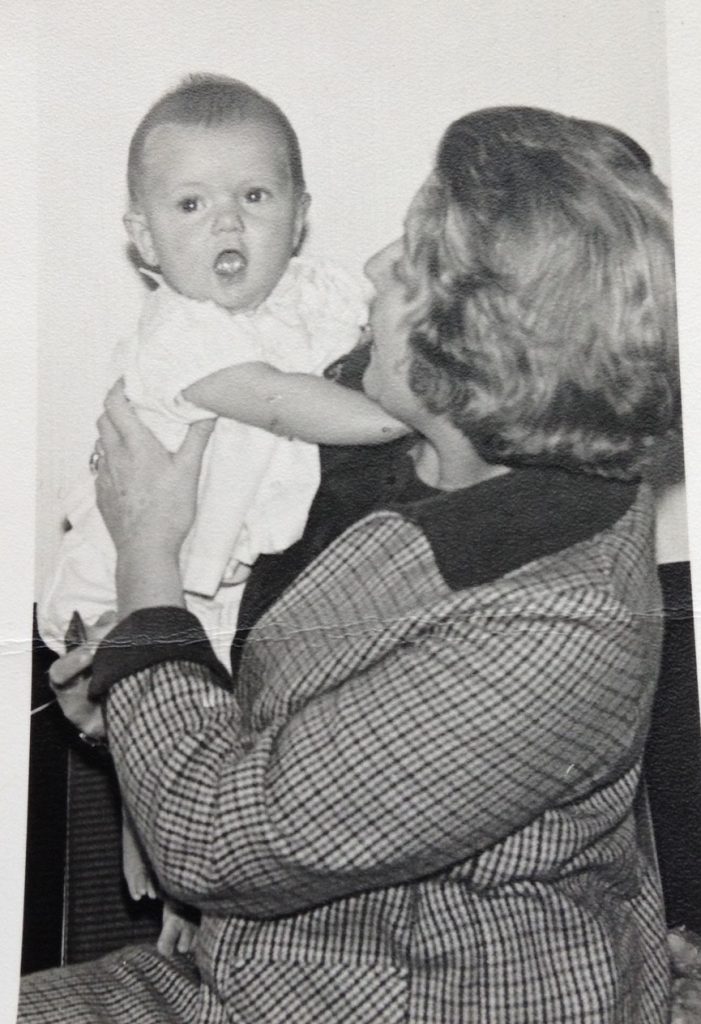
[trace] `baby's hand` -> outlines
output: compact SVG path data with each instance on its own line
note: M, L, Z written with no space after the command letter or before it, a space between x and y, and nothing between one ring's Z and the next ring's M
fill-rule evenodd
M175 952L182 953L187 953L194 950L198 929L198 925L186 915L185 908L178 904L165 900L163 907L162 927L157 944L158 951L165 956L172 956Z
M122 840L122 862L123 872L131 898L136 901L145 896L154 899L157 895L156 888L149 868L141 852L132 827L127 817L123 815Z

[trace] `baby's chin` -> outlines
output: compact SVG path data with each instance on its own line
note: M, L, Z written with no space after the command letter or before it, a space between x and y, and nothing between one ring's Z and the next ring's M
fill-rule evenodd
M266 295L252 294L245 288L218 287L213 290L207 298L218 306L232 313L240 313L252 312L260 306L267 296Z
M234 257L235 250L226 250L227 258L218 260L208 273L188 276L180 273L178 281L170 280L167 274L163 275L167 284L182 295L195 301L204 302L211 302L230 312L251 312L258 308L269 296L274 287L269 287L269 281L257 282L251 275L251 269L245 258L240 261Z
M213 275L212 283L196 288L175 288L180 294L193 301L205 303L210 302L232 313L253 311L265 300L265 295L252 294L245 281L225 282Z

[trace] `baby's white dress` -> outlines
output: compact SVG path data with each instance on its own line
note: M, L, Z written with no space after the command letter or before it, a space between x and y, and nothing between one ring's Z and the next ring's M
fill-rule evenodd
M141 419L170 451L178 449L190 423L213 415L182 398L182 391L198 380L233 364L262 361L286 372L321 374L327 365L353 347L368 313L362 285L341 269L318 259L295 257L271 295L255 311L231 313L211 302L194 301L175 292L164 282L146 298L137 333L119 347L115 363ZM243 587L240 581L259 554L283 551L301 536L319 480L318 447L295 439L284 439L258 428L220 417L208 444L200 477L196 518L180 557L187 607L200 618L217 653L227 666ZM71 526L62 539L56 567L38 605L39 630L44 641L60 654L65 649L64 637L73 612L78 610L86 624L93 624L102 613L115 607L115 549L95 502L94 482L86 470L72 490L63 513Z

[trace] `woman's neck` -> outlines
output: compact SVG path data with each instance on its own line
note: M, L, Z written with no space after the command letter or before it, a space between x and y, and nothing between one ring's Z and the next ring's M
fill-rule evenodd
M411 452L417 477L428 486L441 490L449 491L465 488L510 471L509 467L487 463L478 455L473 445L464 434L447 421L432 425L431 433L421 437Z

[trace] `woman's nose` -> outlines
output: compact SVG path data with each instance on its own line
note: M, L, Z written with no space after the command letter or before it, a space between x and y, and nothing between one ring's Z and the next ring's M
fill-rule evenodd
M402 249L402 243L401 239L397 239L379 251L369 258L364 267L364 275L376 286L386 270L390 268L393 263L400 256Z

